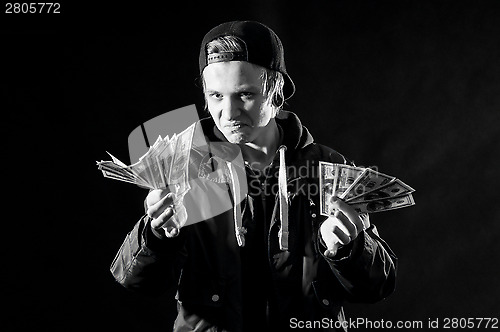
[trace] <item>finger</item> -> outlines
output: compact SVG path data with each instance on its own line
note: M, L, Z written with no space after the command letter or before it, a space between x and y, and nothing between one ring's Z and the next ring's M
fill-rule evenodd
M350 241L349 242L357 237L358 231L358 227L345 215L339 210L337 210L337 211L334 215L334 217L338 220L337 224L342 230L346 234L350 237Z
M169 193L166 195L156 203L148 208L147 212L148 216L152 217L153 218L158 218L165 210L168 207L173 203L173 193Z
M333 247L328 249L324 251L324 255L329 258L333 258L336 254L338 249L338 244L335 244Z
M369 214L367 213L362 213L364 214L360 214L359 216L362 221L364 230L370 227L370 225Z
M328 257L332 257L335 256L339 246L341 245L340 240L336 234L334 234L332 230L329 230L330 235L328 236L328 240L324 239L325 247L326 245L326 250L324 251L324 255Z
M332 208L340 210L356 227L357 229L357 233L364 229L363 224L363 222L356 211L351 206L340 199L336 197L334 198L333 198L331 203L332 207Z
M174 208L171 204L170 206L166 207L164 211L156 218L154 218L151 222L151 227L157 229L161 228L171 220L174 213ZM179 226L174 224L173 226Z
M332 237L330 241L328 242L325 241L327 248L324 252L324 255L329 258L333 258L336 254L340 245L344 245L348 244L351 240L351 238L347 235L345 230L342 230L340 226L336 224L333 228L332 233Z
M337 238L339 243L343 245L344 245L348 244L351 240L351 238L345 229L345 228L338 225L335 225L333 229L333 233L336 237Z
M146 201L147 207L151 207L152 206L162 199L166 195L170 192L168 189L156 189L149 192L146 198Z
M333 248L336 244L341 243L339 244L344 244L350 241L349 238L348 232L346 228L339 219L332 216L330 217L321 225L320 230L322 238L327 248L329 249Z
M179 228L171 227L167 227L166 232L166 236L169 238L175 237L179 234L180 230Z

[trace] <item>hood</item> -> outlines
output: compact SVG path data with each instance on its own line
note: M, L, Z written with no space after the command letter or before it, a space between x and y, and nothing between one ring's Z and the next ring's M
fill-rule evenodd
M314 142L314 140L312 136L306 127L302 125L301 121L295 113L288 111L281 110L276 118L276 122L283 132L280 132L284 135L282 144L286 146L288 151L295 151L301 149Z

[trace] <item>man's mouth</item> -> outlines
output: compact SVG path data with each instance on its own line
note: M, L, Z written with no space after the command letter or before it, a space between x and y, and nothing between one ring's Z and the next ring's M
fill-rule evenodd
M246 126L249 126L244 123L240 122L236 122L238 123L231 123L224 125L224 128L231 131L238 130Z

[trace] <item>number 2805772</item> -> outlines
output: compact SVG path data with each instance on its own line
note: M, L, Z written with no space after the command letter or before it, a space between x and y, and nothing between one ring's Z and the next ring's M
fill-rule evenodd
M5 3L5 13L8 14L60 14L61 7L60 3Z

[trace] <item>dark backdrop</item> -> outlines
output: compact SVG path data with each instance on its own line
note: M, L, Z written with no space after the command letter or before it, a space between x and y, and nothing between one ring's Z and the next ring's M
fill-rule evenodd
M198 47L204 34L216 24L233 19L255 19L272 27L284 42L287 67L298 89L286 108L297 113L316 139L346 155L360 165L378 167L382 172L394 175L415 188L416 207L372 215L372 221L400 258L396 293L376 305L346 304L347 317L392 320L426 321L436 318L500 317L498 274L500 217L498 189L500 78L500 4L496 1L328 1L328 5L315 1L294 3L262 1L228 4L221 2L188 3L180 6L139 3L109 5L81 3L62 4L62 15L2 14L3 98L2 104L3 170L6 215L2 235L4 247L4 300L7 304L6 323L14 330L46 328L69 331L82 328L170 330L172 301L164 297L153 299L133 294L116 284L108 270L120 243L143 212L142 202L147 192L135 186L103 178L95 165L95 160L107 159L106 150L128 163L127 136L137 126L161 113L195 103L200 111L203 106L200 90L196 87Z

